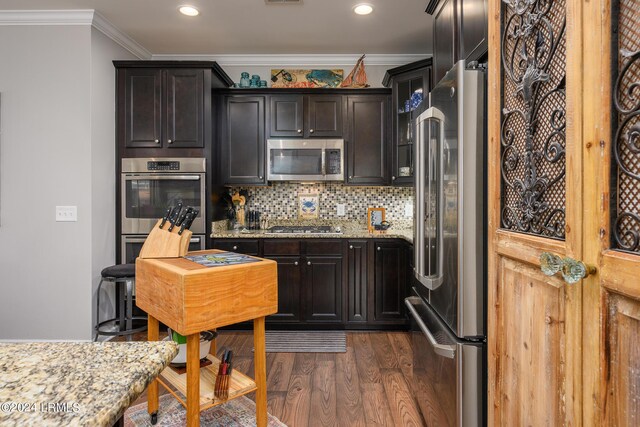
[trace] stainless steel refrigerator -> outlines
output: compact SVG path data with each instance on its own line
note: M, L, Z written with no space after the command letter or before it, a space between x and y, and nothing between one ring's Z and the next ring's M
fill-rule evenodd
M459 61L430 92L429 108L416 118L415 169L414 275L413 295L405 300L412 319L412 337L414 356L414 390L427 425L448 426L480 426L486 424L486 322L485 318L486 290L485 175L485 72Z

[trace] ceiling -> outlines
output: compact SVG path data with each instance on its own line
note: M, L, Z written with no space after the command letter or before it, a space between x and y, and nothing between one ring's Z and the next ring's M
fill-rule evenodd
M424 12L427 0L303 0L303 4L266 5L264 0L0 0L0 10L37 10L94 9L115 26L153 54L160 55L177 54L186 55L211 54L271 54L275 55L306 54L431 54L432 17ZM352 6L364 1L374 6L373 14L360 16L353 13ZM184 4L193 5L201 11L199 16L191 18L178 14L177 7Z

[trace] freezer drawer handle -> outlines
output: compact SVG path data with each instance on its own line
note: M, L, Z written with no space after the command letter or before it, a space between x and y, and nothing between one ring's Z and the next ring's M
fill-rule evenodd
M410 297L405 299L405 303L409 310L412 316L417 323L420 328L433 348L435 353L441 356L453 359L455 356L456 349L455 345L451 345L439 344L435 339L427 327L424 323L415 309L412 302L413 301L417 300L417 297Z

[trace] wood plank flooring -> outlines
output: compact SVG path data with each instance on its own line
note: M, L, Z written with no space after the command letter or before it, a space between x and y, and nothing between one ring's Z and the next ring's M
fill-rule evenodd
M267 353L268 411L290 427L323 426L425 426L411 389L412 373L411 343L409 334L404 332L347 332L347 353ZM234 350L234 368L253 377L253 341L251 332L231 332L223 331L217 339L217 348L220 354L226 347ZM146 401L145 394L135 404Z

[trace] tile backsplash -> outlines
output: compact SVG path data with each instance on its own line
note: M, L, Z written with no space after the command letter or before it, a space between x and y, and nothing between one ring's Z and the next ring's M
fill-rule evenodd
M319 194L319 219L354 220L365 220L368 207L383 207L386 211L386 218L391 221L411 219L405 215L405 207L413 203L414 188L406 187L360 187L348 186L338 183L316 183L312 184L294 183L281 183L277 182L267 187L234 187L229 190L233 191L247 190L249 195L248 208L258 210L271 219L280 220L294 220L298 218L298 196L304 194ZM337 207L339 203L345 204L345 216L337 216Z

